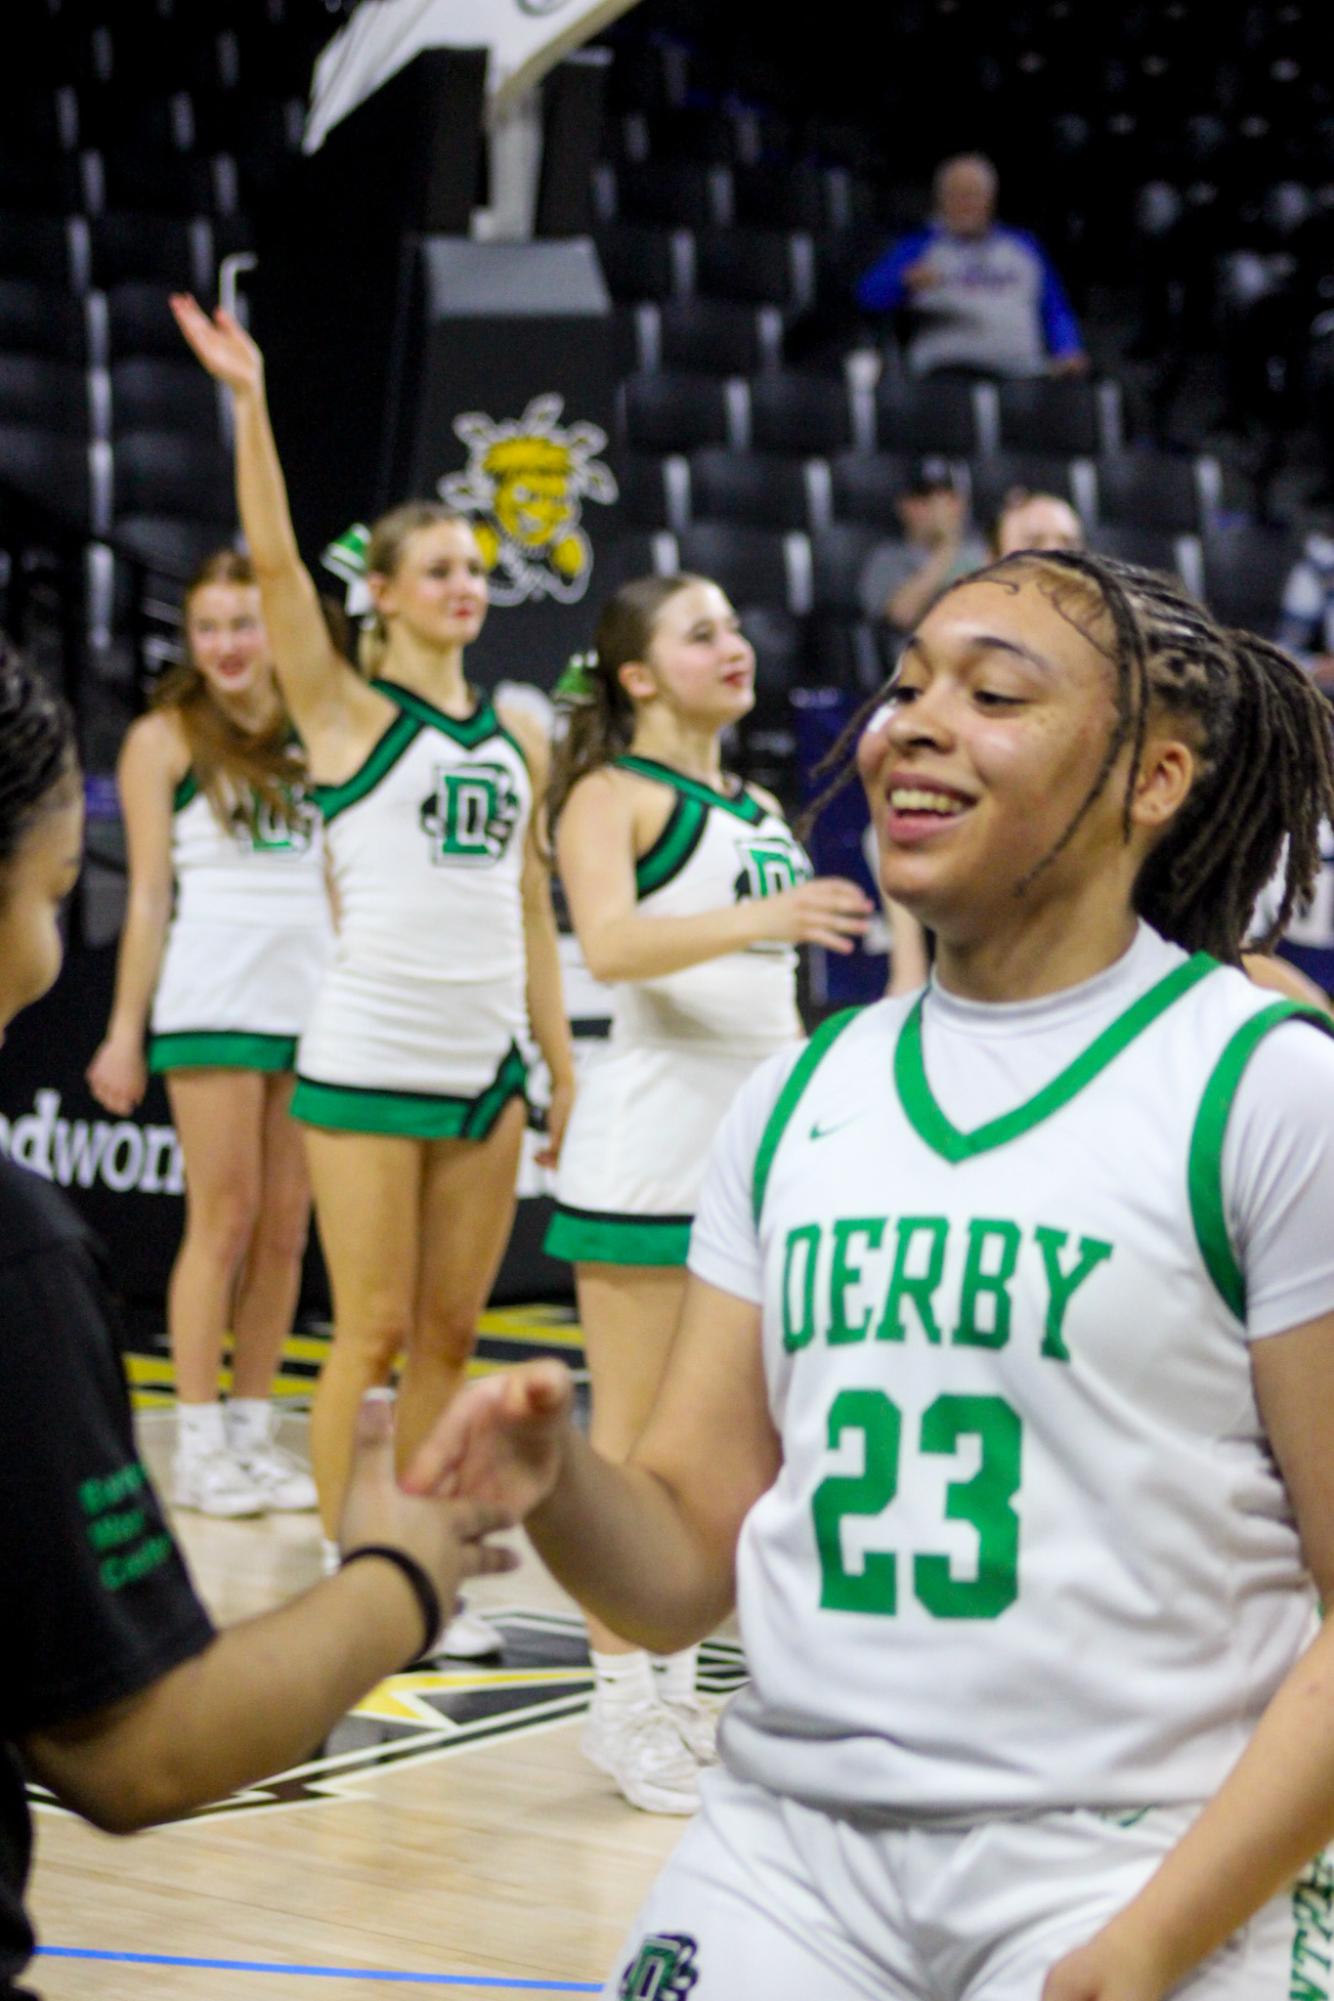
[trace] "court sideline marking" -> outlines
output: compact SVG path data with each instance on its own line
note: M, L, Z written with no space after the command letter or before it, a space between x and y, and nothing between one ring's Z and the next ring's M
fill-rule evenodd
M414 1984L453 1988L478 1988L509 1993L598 1994L602 1984L473 1974L447 1974L294 1964L41 1945L38 1949L38 1957L126 1964L333 1979L353 1979L388 1984Z

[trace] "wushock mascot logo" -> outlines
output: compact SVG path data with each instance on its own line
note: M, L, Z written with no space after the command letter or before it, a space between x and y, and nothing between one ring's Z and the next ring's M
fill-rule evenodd
M613 503L619 495L613 472L596 456L607 447L607 433L589 422L560 424L564 398L555 393L533 398L518 420L496 421L477 411L458 416L452 428L471 454L465 470L441 478L437 489L446 504L471 520L488 569L491 602L505 607L544 597L571 604L585 596L592 573L593 549L581 523L584 502Z

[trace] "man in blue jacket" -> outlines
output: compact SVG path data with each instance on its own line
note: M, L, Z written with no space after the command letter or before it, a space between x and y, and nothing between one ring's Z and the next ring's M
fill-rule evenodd
M997 180L995 167L982 155L968 154L944 161L934 181L935 216L925 228L897 240L858 283L857 301L865 311L889 313L909 308L914 323L907 350L908 366L916 376L946 371L998 377L1084 373L1088 365L1077 324L1060 280L1035 237L995 223Z

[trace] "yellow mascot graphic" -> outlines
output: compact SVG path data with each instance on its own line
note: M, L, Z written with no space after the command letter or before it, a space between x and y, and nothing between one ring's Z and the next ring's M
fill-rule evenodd
M469 449L468 467L439 481L438 490L445 503L471 519L488 568L491 602L511 606L544 596L568 604L584 597L592 574L593 551L581 521L584 501L610 504L619 496L614 476L597 455L607 446L607 433L589 422L560 425L564 399L556 393L533 398L519 419L498 422L477 411L457 417L453 431Z

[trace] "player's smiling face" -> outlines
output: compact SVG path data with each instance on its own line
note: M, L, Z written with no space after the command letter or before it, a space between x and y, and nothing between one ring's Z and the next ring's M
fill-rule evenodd
M1071 839L1053 855L1097 780L1116 718L1112 666L1090 638L1054 600L1049 581L1034 568L958 586L933 608L906 647L898 677L860 744L859 764L876 828L884 890L937 930L978 937L990 921L1012 922L1017 893L1030 903L1075 894L1101 876L1113 855L1126 857L1121 819L1126 757L1121 758Z
M754 704L755 654L725 593L714 583L700 579L683 586L664 603L655 620L646 662L633 665L625 682L633 698L659 700L675 710L682 721L696 727L719 728L747 714Z

